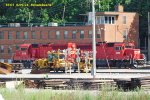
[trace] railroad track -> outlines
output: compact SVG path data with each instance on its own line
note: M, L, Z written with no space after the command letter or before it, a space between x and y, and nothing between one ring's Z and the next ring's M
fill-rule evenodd
M108 87L109 85L109 87L113 87L113 88L117 86L115 86L116 82L115 84L114 80L109 80L99 79L101 80L97 79L92 80L94 79L69 79L63 80L65 79L61 80L63 79L53 79L51 80L43 80L44 84L44 88L47 89L70 89L76 90L77 89L92 90L99 90L103 88L104 86L104 85Z
M5 82L0 82L0 87L5 87Z
M150 91L150 77L148 78L143 78L140 80L141 84L141 89L144 90Z
M55 89L60 90L58 89L65 90L76 90L80 89L81 90L100 90L100 91L104 89L110 90L119 89L126 91L131 90L136 90L134 89L139 88L145 91L150 91L150 77L146 77L148 78L138 78L124 79L93 79L59 79L43 80L25 80L24 83L26 88L36 88L51 89ZM4 87L6 86L6 82L0 82L0 87Z
M80 89L83 90L101 90L105 89L110 90L117 89L117 88L125 91L137 89L135 88L139 88L145 91L150 91L150 78L132 78L130 79L125 79L127 80L123 79L58 79L44 80L37 82L35 86L37 86L41 88L48 89L59 89L76 90Z

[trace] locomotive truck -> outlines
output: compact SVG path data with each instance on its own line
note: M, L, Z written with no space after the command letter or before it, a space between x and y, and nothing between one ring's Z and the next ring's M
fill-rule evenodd
M115 42L100 42L96 44L96 64L97 68L100 67L119 67L117 68L126 67L137 67L140 65L144 65L146 59L143 53L142 55L140 49L135 49L135 47L133 43ZM16 51L16 52L13 56L13 62L16 63L23 63L24 67L31 67L33 61L37 60L35 59L47 58L47 52L50 51L56 50L56 52L59 48L61 50L66 49L68 48L68 44L24 44L20 45L20 50ZM92 44L81 44L69 43L71 48L72 48L76 45L76 48L80 48L80 56L81 58L83 54L84 56L84 52L89 52L89 56L92 57ZM72 58L76 59L76 51L74 48L71 52Z

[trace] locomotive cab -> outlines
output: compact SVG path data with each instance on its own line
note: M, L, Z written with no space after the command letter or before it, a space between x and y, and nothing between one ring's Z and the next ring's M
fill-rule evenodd
M31 62L30 59L31 61L30 54L31 44L21 44L20 46L20 50L17 50L13 56L13 63L22 63L25 68L29 67L33 67L31 66Z
M133 43L130 43L126 46L125 50L124 55L126 58L126 59L130 61L130 65L131 63L134 67L138 67L138 65L143 65L143 67L146 61L145 55L143 53L142 55L140 49L135 49L135 47Z
M24 60L28 60L30 58L29 51L30 44L24 44L20 46L21 54L21 58L22 56Z

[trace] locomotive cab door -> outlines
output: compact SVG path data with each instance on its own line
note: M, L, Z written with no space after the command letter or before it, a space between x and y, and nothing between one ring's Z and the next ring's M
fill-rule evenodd
M123 53L124 55L124 48L125 50L124 45L115 45L114 48L114 58L115 66L119 68L121 68L123 65L123 61L122 61L124 58Z

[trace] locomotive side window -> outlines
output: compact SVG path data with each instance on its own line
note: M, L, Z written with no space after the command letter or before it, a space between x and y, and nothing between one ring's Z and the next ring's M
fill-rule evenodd
M126 46L126 48L133 48L134 49L136 47L132 46Z
M107 46L110 47L114 47L114 43L108 43Z
M122 50L122 47L115 47L115 50Z
M126 48L133 48L130 46L126 46Z

